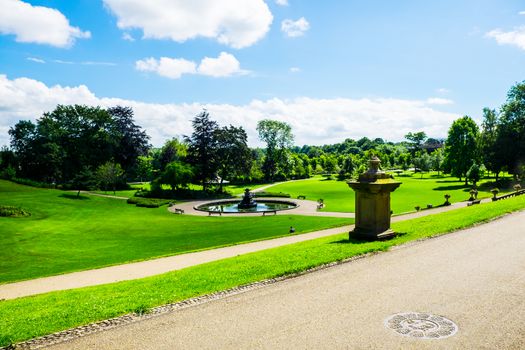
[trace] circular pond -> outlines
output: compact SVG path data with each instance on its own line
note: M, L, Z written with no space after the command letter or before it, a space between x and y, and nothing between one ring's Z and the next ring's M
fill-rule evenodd
M239 201L222 201L206 203L196 207L194 209L201 211L211 212L232 213L230 214L241 213L254 213L261 212L259 213L287 210L295 208L299 206L293 202L273 200L258 200L255 206L248 208L239 208Z

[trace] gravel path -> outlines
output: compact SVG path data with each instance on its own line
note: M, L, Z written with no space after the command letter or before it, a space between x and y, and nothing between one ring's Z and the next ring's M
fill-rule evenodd
M46 277L0 285L0 299L10 299L49 292L104 284L146 277L226 258L285 245L351 231L353 225L324 230L249 243L214 249L131 263ZM393 217L392 222L410 219L455 209L467 205L463 202L446 207L442 207Z
M519 212L487 224L414 244L263 287L90 335L50 347L52 349L298 349L525 349L525 212ZM412 311L413 318L428 319L430 314L446 317L458 326L457 334L439 317L430 322L398 321L415 330L413 334L430 334L431 327L440 327L442 334L433 334L440 339L426 339L403 336L387 326L386 320L393 315Z

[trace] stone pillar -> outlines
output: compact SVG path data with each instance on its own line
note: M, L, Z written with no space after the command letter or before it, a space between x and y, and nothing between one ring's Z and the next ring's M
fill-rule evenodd
M358 181L349 181L348 184L355 192L355 215L356 219L355 224L355 229L351 231L349 236L362 239L371 240L378 240L391 238L396 235L390 228L391 215L390 202L390 193L399 187L401 183L393 180L392 177L379 169L380 161L375 155L369 162L370 166L368 171L360 175Z

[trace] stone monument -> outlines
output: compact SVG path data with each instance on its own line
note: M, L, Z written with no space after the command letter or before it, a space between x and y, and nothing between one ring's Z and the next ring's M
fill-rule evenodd
M369 162L370 167L368 171L360 175L357 181L349 181L348 184L355 192L355 206L356 210L355 215L356 220L354 230L350 232L349 236L362 239L371 240L382 240L391 238L396 235L390 228L391 217L390 200L390 193L394 191L399 187L401 183L394 180L391 176L380 170L380 160L374 155Z

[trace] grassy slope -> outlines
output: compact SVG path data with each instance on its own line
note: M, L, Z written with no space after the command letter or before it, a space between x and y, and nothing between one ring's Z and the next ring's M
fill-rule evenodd
M134 184L130 186L132 188L129 190L119 190L114 193L111 191L92 191L93 193L120 196L129 198L134 196L137 190L142 189L150 190L150 183L144 183L142 184ZM249 188L253 190L269 184L243 184L241 185L224 185L224 190L228 192L232 195L238 195L244 192L245 188ZM202 186L193 184L191 184L189 188L195 190L202 190ZM163 188L169 190L169 186L163 184Z
M210 248L287 235L290 226L294 226L299 233L348 224L354 220L348 219L280 215L263 217L207 217L171 214L163 207L156 209L136 208L122 200L83 195L77 200L75 194L53 190L37 189L0 181L0 204L19 206L31 212L33 216L26 218L0 218L0 244L2 251L0 262L0 283L104 266Z
M396 231L406 233L393 240L382 242L364 242L348 241L347 233L299 243L209 263L161 275L137 280L80 289L50 293L0 302L0 346L79 325L128 313L134 310L147 308L229 288L240 285L302 271L323 264L344 259L369 252L385 250L394 245L417 239L436 235L467 227L525 207L525 195L503 201L465 208L403 222L396 223L393 227Z
M415 206L425 207L428 203L436 206L441 204L445 201L444 194L451 194L450 202L466 201L469 197L469 192L471 185L466 186L456 178L436 176L435 174L424 174L422 180L420 174L403 176L397 176L396 180L403 183L392 195L391 204L395 214L413 211ZM290 182L270 187L266 191L290 193L293 199L300 195L305 195L307 199L313 200L324 199L325 205L324 211L349 212L355 212L355 194L348 186L345 181L327 180L319 176L310 179ZM487 180L480 181L480 189L479 198L490 197L490 185Z

